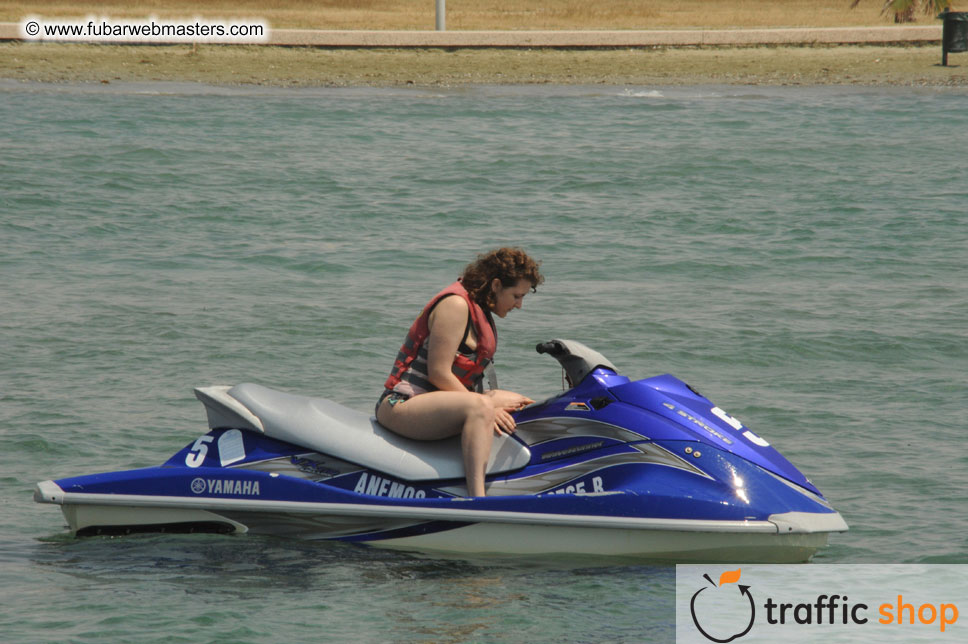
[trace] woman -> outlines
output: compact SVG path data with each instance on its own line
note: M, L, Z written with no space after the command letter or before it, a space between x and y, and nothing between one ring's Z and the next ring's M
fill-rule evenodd
M511 310L521 307L524 296L544 281L537 263L519 248L502 248L482 255L465 268L462 277L433 297L409 330L376 408L376 417L381 424L400 435L419 440L435 440L461 434L468 496L485 496L484 478L494 432L514 432L515 423L510 413L535 401L511 391L493 390L481 394L484 372L495 352L497 339L492 314L504 319Z

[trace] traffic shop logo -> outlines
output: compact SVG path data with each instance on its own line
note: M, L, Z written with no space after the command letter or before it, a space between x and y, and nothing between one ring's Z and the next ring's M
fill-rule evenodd
M935 630L935 637L953 637L953 641L966 641L956 633L959 611L955 600L958 591L906 587L897 582L903 575L887 575L881 586L873 586L869 573L863 581L867 587L859 592L865 601L852 601L844 590L851 580L822 578L820 582L804 579L799 570L796 575L800 582L811 582L792 584L787 579L778 590L776 576L760 579L759 592L760 624L757 633L777 636L776 628L785 629L788 633L805 628L830 628L831 632L842 633L844 629L866 629L868 636L873 636L873 629L878 629L883 636L901 637L904 632L914 635L927 629ZM725 644L744 637L751 632L757 616L757 603L748 584L740 584L742 569L722 572L717 583L707 573L700 576L706 582L693 592L689 601L689 609L694 626L706 640L720 644ZM695 588L697 570L683 579L683 590ZM760 567L747 568L747 578L761 572ZM686 591L681 596L681 609L685 609ZM842 574L849 574L853 570L845 566ZM830 570L819 571L829 576ZM794 599L789 594L801 595Z
M739 584L741 569L726 571L721 574L717 585L706 573L702 576L708 583L697 590L692 596L690 603L690 611L694 625L705 638L713 642L724 644L745 636L752 629L755 619L755 603L748 585ZM724 609L728 612L729 618L724 620L721 616Z

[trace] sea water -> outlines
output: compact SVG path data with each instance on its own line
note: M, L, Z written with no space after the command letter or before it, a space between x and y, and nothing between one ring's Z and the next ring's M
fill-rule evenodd
M558 364L533 352L536 343L557 337L576 339L602 352L632 379L670 372L685 380L777 447L825 493L850 525L811 564L968 562L968 458L964 444L968 358L968 97L964 90L723 87L478 87L458 89L268 89L169 84L51 85L0 83L0 508L0 638L5 642L660 642L674 639L674 567L584 559L444 559L352 545L240 536L167 535L72 539L57 508L32 503L35 481L158 464L205 431L205 417L191 387L251 381L370 410L406 329L425 301L480 252L503 245L521 246L540 259L547 281L499 326L501 385L538 398L561 389Z

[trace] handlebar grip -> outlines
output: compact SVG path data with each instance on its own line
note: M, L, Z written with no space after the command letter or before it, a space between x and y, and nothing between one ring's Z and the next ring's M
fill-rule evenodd
M536 345L536 351L540 354L548 354L555 357L565 354L565 349L560 342L552 340L548 342L540 343Z

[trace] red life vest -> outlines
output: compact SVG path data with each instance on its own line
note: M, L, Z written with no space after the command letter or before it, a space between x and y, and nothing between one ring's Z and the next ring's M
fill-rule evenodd
M485 369L491 362L496 349L497 340L496 333L491 317L479 304L472 299L459 280L436 294L425 307L419 317L414 321L400 350L385 385L385 389L392 389L402 380L408 380L428 391L436 389L426 378L426 373L415 373L414 363L420 356L425 362L427 350L425 344L430 332L429 325L429 318L433 309L444 297L455 295L462 297L468 304L470 319L477 337L477 347L475 352L469 355L458 352L455 356L452 368L453 373L463 385L472 391L480 391ZM426 364L421 364L426 371Z

